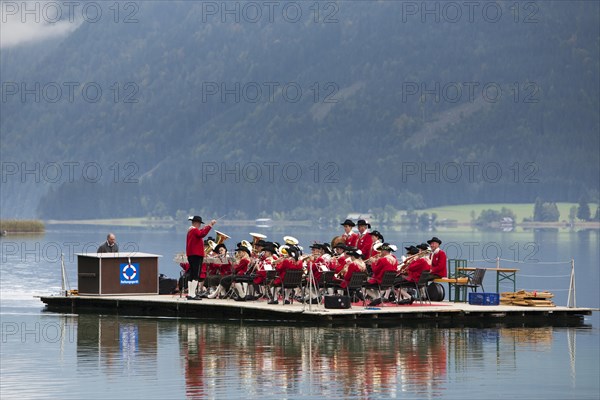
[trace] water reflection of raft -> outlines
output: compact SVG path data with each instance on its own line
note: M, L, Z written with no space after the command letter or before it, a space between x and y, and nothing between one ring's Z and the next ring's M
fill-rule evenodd
M502 292L500 302L501 305L513 305L535 307L555 307L555 304L550 299L554 297L553 293L545 291L540 291L528 292L524 290L521 290L516 292Z

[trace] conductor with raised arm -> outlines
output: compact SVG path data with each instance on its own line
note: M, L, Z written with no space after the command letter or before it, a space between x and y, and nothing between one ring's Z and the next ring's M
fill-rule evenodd
M212 220L204 228L200 228L203 222L200 216L191 216L187 219L191 221L191 225L187 232L186 245L186 253L190 267L190 273L188 276L188 300L202 300L196 293L196 290L198 286L200 274L200 270L205 254L203 238L207 235L212 227L216 224L216 220Z
M116 242L116 237L114 233L108 233L107 237L106 242L105 242L97 248L97 253L118 253L119 251L118 245Z

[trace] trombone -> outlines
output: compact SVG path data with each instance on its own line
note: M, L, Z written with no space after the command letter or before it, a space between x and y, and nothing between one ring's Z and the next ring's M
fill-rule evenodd
M428 249L421 252L417 254L412 255L406 258L405 260L398 264L398 273L403 275L410 264L410 263L421 258L427 257L432 253L432 249Z

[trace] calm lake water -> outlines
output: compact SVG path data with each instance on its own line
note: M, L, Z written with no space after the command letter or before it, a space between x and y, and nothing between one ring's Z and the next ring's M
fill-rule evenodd
M331 328L295 327L234 322L208 323L189 319L141 318L124 316L70 315L45 312L36 295L58 293L60 286L60 252L65 254L65 264L72 288L76 288L76 252L94 251L105 235L104 228L67 228L52 230L42 236L1 238L0 296L2 339L0 346L0 398L113 398L177 399L182 398L340 398L441 398L600 399L600 336L598 312L586 320L582 328L516 328L498 327L486 329L384 328ZM570 259L575 258L577 306L599 307L599 231L569 232L548 231L528 232L464 232L436 232L450 257L469 259L469 265L494 266L496 256L502 258L501 266L520 268L516 288L553 291L557 305L566 305L569 285ZM185 225L181 231L115 229L121 249L163 254L159 270L170 277L179 276L179 266L172 261L175 253L184 250ZM280 242L283 235L294 234L306 248L314 241L330 240L336 233L328 230L286 230L226 227L222 230L233 237L225 243L231 247L257 230ZM425 241L433 232L383 232L386 240L399 245ZM487 291L495 291L495 278L491 274L483 281ZM502 285L500 291L513 289Z

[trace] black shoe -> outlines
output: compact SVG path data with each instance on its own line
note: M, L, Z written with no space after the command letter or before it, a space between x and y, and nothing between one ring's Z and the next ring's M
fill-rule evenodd
M401 299L397 301L397 304L400 305L405 305L412 304L412 303L411 299Z
M289 300L284 300L284 304L287 305L291 304L291 301Z
M409 303L407 304L413 304L415 300L415 298L411 296L410 300L409 298Z
M380 305L382 301L381 298L376 298L378 299L375 299L368 304L369 307L371 307L375 306Z
M269 300L267 304L278 304L278 301L276 300Z
M195 298L192 296L188 296L190 295L186 296L186 299L188 300L192 300Z

